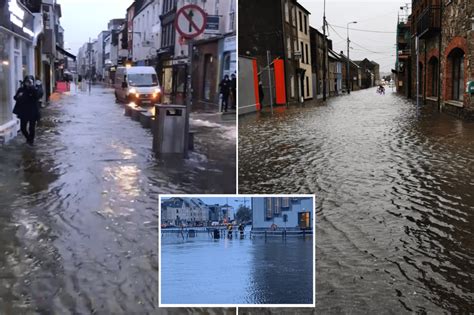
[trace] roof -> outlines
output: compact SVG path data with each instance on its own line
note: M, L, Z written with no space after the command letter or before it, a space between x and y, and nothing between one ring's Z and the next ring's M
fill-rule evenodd
M347 58L348 59L342 52L340 55L339 53L340 58L347 62ZM353 61L349 59L349 62L354 66L358 68L360 68L360 66L356 63Z
M299 3L297 2L295 3L297 7L298 7L302 10L309 15L312 13L310 12L304 7Z
M331 58L338 60L340 60L340 56L335 52L331 49L328 48L328 57Z

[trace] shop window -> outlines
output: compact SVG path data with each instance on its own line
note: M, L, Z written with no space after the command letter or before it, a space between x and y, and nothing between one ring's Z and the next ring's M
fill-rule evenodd
M204 71L203 82L204 80L203 89L203 98L206 100L210 100L211 96L211 87L212 81L211 68L214 61L213 58L212 54L206 54L204 57Z
M451 66L452 87L451 88L451 100L463 101L464 76L464 53L460 48L456 48L448 56Z
M310 229L311 227L311 225L310 212L299 212L298 215L298 220L300 229Z
M0 31L0 125L1 125L9 121L12 117L11 111L9 106L11 97L9 94L11 77L10 79L10 58L9 53L10 43L9 45L10 38L8 35Z

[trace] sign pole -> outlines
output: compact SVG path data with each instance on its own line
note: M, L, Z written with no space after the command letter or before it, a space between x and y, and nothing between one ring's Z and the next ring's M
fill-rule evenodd
M185 145L184 156L188 158L189 142L190 117L190 113L192 106L192 84L193 60L194 40L190 39L188 42L188 64L186 92L186 109L185 132Z

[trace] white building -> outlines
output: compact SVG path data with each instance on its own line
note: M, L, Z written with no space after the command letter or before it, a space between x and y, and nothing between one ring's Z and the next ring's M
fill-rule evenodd
M281 229L285 228L289 230L312 229L313 226L312 221L313 221L314 209L313 198L309 197L297 197L293 198L287 197L254 197L251 202L252 208L252 229L269 229L275 224L277 229Z
M133 20L133 62L139 65L146 65L151 64L156 57L157 50L160 48L161 34L161 23L160 16L162 9L163 0L146 0L140 8L135 8L135 16Z
M9 11L4 14L3 11L0 17L0 145L6 143L16 136L19 128L19 124L16 116L12 114L14 103L13 97L19 87L19 81L23 79L26 75L35 74L34 53L34 47L35 31L40 33L42 29L34 29L34 20L35 18L31 12L17 0L9 0L5 7Z
M304 7L297 3L296 8L297 34L298 41L297 50L300 56L299 61L300 76L299 83L299 96L305 100L313 98L312 69L311 52L310 35L309 16L310 12L305 9Z
M188 225L192 225L202 223L207 223L209 220L209 207L201 200L197 198L189 198L175 197L177 198L172 198L162 201L161 208L161 223L171 223L177 225L185 224Z

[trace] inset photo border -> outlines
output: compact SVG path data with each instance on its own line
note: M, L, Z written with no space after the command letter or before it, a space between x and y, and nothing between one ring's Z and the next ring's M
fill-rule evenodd
M303 307L314 308L316 303L315 203L316 195L278 195L274 194L256 195L213 195L182 194L178 195L159 195L159 307Z

